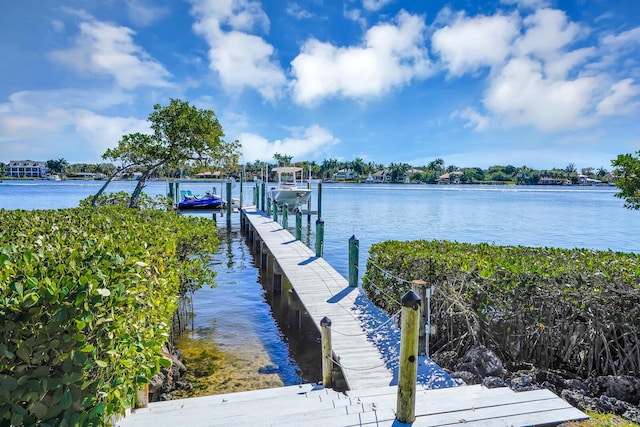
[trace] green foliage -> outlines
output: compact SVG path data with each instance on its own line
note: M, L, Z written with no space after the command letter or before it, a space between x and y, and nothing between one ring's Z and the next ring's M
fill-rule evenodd
M0 324L0 425L104 425L111 415L121 413L132 404L136 390L146 384L165 362L161 355L161 346L166 343L181 287L213 283L214 273L208 268L209 254L217 249L218 241L210 221L201 218L185 217L165 212L108 206L98 209L81 208L51 211L0 211Z
M123 191L118 191L120 192L106 194L102 193L96 196L90 196L80 201L78 206L87 208L92 207L95 199L95 205L100 206L106 205L129 206L130 195ZM138 208L143 209L164 210L168 210L171 208L172 204L168 197L160 195L157 195L153 197L141 192L138 202Z
M142 174L131 196L129 207L136 207L139 196L148 178L162 167L178 167L185 163L195 163L200 166L209 165L227 170L236 170L240 145L238 141L226 142L222 139L224 135L222 128L213 111L194 107L187 102L172 98L168 106L155 105L148 119L153 133L149 134L136 133L124 135L116 147L107 149L102 158L122 162L125 166L122 171L137 166L142 170ZM102 193L111 180L108 180L98 194Z
M435 286L432 315L432 322L438 325L438 335L432 339L433 349L463 351L473 344L480 343L497 351L505 360L533 362L542 367L564 368L581 374L636 374L640 369L640 255L606 251L573 250L553 248L505 247L483 244L466 244L443 241L418 241L406 242L388 241L371 246L363 287L372 301L389 312L398 311L397 302L410 287L411 280L422 279Z
M640 149L635 155L629 154L620 155L611 163L615 167L614 174L618 179L614 183L621 191L614 196L624 199L626 208L636 210L640 209Z

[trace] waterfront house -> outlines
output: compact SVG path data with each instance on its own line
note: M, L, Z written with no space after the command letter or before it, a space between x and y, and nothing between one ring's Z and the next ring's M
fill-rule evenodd
M341 169L333 174L333 179L336 180L356 180L360 177L358 173L351 169Z
M6 169L6 175L10 177L19 177L42 178L46 178L47 174L47 169L45 161L19 160L11 160Z
M385 183L389 181L389 177L390 175L386 169L384 170L375 172L372 177L373 178L373 182L378 183Z
M464 173L463 171L452 171L454 172L449 172L439 176L437 182L439 184L459 184Z

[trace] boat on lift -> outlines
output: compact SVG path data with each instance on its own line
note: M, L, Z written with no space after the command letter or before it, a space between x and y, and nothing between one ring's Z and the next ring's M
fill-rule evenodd
M184 191L181 191L182 199L178 202L177 206L179 210L220 210L225 208L226 204L222 198L214 194L208 192L201 196L194 195L188 190Z
M302 168L289 166L274 168L272 171L277 173L277 181L276 186L270 188L269 192L271 200L275 201L277 205L281 207L287 204L289 209L292 210L303 205L306 205L310 197L311 189L302 185ZM300 179L297 178L298 173L300 173Z

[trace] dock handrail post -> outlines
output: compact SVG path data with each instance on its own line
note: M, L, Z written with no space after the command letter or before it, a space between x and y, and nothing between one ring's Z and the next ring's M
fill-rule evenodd
M316 257L323 257L323 251L324 229L324 221L319 217L316 221L316 238L315 247Z
M287 229L288 227L288 205L289 204L285 203L282 210L282 227L283 229Z
M402 296L400 357L399 362L399 375L397 397L396 419L403 423L412 423L415 419L415 411L416 389L418 358L418 339L420 308L421 302L420 298L414 291L410 290Z
M302 211L298 208L297 207L295 212L296 214L296 240L301 240L302 234Z
M275 199L272 200L273 216L273 220L276 222L278 222L278 207L277 203Z
M239 181L240 179L240 184L239 205L239 209L242 209L243 205L243 178L244 174L241 172L240 171Z
M307 220L309 224L311 220L311 197L309 197L307 201ZM307 188L310 192L312 188L311 179L311 171L310 174L309 180L307 183Z
M149 385L147 384L143 386L142 387L142 388L137 389L136 393L136 397L135 408L148 408L149 400L148 393L149 395Z
M430 284L423 280L419 279L412 281L412 289L420 298L425 303L421 304L419 327L419 355L424 356L429 356L430 321L430 300L431 288Z
M322 182L319 182L318 185L318 193L317 212L317 217L320 218L322 217Z
M264 212L265 212L265 208L266 190L266 183L264 182L263 181L261 186L262 190L262 191L260 199L261 210Z
M226 220L227 224L231 223L232 201L231 194L232 196L232 184L230 180L226 183L226 200L227 198L226 207L226 212L227 216Z
M331 332L331 320L325 316L320 320L321 332L322 365L322 383L325 388L329 388L332 383L332 372L333 366L332 355Z
M358 287L359 253L359 242L358 238L353 234L349 241L349 287L353 288Z

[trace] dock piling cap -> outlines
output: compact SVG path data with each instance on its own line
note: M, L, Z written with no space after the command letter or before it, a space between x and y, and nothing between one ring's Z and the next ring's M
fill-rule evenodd
M321 327L331 327L331 323L332 323L330 319L326 316L321 319L320 324Z
M416 310L420 307L421 303L421 299L420 298L414 291L410 290L404 294L401 300L401 303L403 307L408 307L412 308Z

